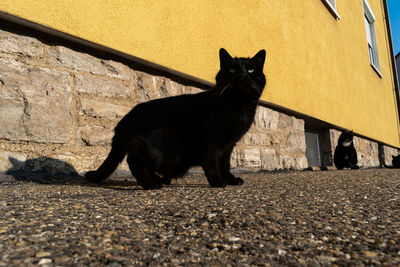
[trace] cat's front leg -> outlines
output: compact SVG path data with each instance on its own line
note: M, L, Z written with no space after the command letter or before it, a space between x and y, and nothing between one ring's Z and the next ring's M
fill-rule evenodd
M233 147L226 149L222 155L219 161L221 175L226 182L230 185L241 185L245 182L244 181L243 179L239 177L235 177L230 171L230 160Z
M350 159L351 159L350 164L349 163L351 169L359 169L359 166L357 166L357 162L358 162L357 158L357 154L355 149L354 148L351 154Z
M219 165L219 159L218 154L220 154L216 151L209 151L207 154L206 158L202 166L206 176L209 183L212 187L225 187L227 184L225 180L221 175Z

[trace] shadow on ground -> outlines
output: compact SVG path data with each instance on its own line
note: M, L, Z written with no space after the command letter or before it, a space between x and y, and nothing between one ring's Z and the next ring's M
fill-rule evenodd
M21 161L13 157L9 157L9 161L13 164L4 174L8 177L0 180L9 181L32 182L39 184L79 184L83 186L107 188L117 190L144 190L136 181L128 171L118 170L109 178L98 184L89 182L80 174L76 170L70 163L57 159L49 157L41 157L30 159L26 161ZM174 184L170 187L186 186L184 185ZM203 185L191 185L186 185L187 186L205 186Z
M83 186L107 188L117 190L144 190L136 181L129 171L117 170L112 176L100 183L92 183L87 181L83 176L83 174L79 174L71 164L62 160L49 157L41 157L30 159L26 161L21 161L12 157L8 157L13 166L6 171L5 174L7 178L3 177L0 180L6 181L32 182L40 184L79 184ZM190 188L210 187L206 181L203 173L194 172L190 173L185 176L200 179L199 182L192 183L188 183L183 179L173 179L171 184L164 187L177 188L183 187Z
M83 182L85 181L83 177L79 175L79 174L72 165L66 162L61 160L48 157L41 157L30 159L24 162L19 160L9 156L9 160L13 166L6 171L6 175L12 176L16 181L29 182L33 182L43 184L50 184L55 183L55 184L75 182Z

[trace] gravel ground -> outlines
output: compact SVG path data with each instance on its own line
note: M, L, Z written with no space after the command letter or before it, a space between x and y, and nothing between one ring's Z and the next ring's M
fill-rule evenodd
M78 177L67 177L38 174L27 176L14 176L0 175L0 266L26 266L38 264L44 266L90 266L106 265L111 266L137 265L164 266L259 266L310 266L377 265L400 266L400 170L389 169L242 174L245 185L236 187L210 188L202 175L187 176L160 190L150 191L142 190L132 178L114 177L99 186L87 184Z

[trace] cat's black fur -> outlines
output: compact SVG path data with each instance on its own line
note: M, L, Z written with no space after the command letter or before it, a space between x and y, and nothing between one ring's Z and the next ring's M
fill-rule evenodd
M392 166L389 166L385 164L383 165L387 168L400 168L400 155L396 155L398 156L392 156Z
M193 95L183 95L154 100L140 104L133 108L116 126L110 153L98 170L87 172L85 176L89 181L99 182L107 178L116 168L126 154L129 167L133 175L141 186L146 189L160 188L164 184L170 183L170 179L182 176L193 166L202 166L209 184L214 187L222 187L228 185L241 185L243 180L232 175L230 171L230 156L235 145L248 130L253 121L258 101L266 82L263 72L263 67L265 59L265 50L261 50L252 58L232 58L224 48L219 50L221 68L216 77L216 85L213 89Z
M353 143L353 132L351 131L343 131L338 140L338 144L335 150L334 157L334 162L336 167L340 170L344 168L359 169L357 165L357 153Z

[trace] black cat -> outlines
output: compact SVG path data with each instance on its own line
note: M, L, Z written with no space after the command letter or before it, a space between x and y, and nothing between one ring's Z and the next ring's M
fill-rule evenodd
M400 155L396 155L398 156L392 156L392 166L389 166L385 164L383 165L387 168L400 168Z
M359 169L357 165L357 153L353 143L353 132L351 131L343 131L338 140L338 144L335 150L334 157L334 162L336 167L340 170L344 168Z
M248 130L253 121L258 101L266 82L263 70L266 52L262 49L252 58L232 58L225 49L221 48L219 52L220 62L220 70L216 77L216 85L213 89L193 95L183 95L154 100L137 105L116 126L110 153L98 170L87 172L85 176L89 181L99 182L105 179L112 173L127 153L127 162L133 175L141 186L146 189L154 189L170 183L170 179L182 176L193 166L202 166L209 184L214 187L223 187L227 185L243 185L243 180L232 175L230 171L230 156L235 145Z

